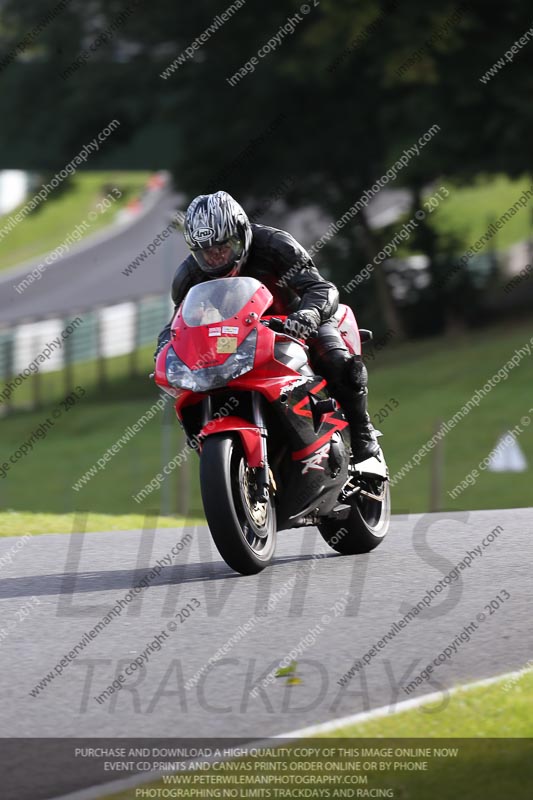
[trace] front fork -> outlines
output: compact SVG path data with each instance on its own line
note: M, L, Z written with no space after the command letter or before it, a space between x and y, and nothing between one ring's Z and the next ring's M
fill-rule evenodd
M254 499L260 503L266 503L269 499L269 472L267 446L267 431L264 419L262 407L262 397L257 391L252 394L252 408L253 420L261 432L262 458L262 464L257 468L256 475L256 490Z
M263 414L262 405L262 396L257 392L251 393L253 423L259 431L261 436L261 458L259 466L256 467L255 479L256 487L253 499L255 502L266 503L269 499L269 470L267 448L267 440L268 436ZM209 395L203 399L202 408L202 430L207 428L213 417L212 406L212 399Z

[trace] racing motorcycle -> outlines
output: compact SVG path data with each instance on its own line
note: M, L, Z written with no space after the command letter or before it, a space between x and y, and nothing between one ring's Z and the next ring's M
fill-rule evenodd
M175 409L190 446L199 450L201 494L208 526L220 555L231 568L242 574L255 574L272 561L278 531L304 526L317 526L325 541L340 554L366 553L379 545L387 533L390 519L390 493L387 467L381 448L377 456L356 464L351 457L349 427L341 409L328 392L326 381L311 369L306 343L283 332L283 318L265 314L273 299L269 289L252 277L234 277L206 281L191 288L172 321L170 342L158 353L155 370L155 383L175 398ZM361 354L361 341L372 339L370 331L359 331L351 308L341 305L335 315L342 337L352 354Z

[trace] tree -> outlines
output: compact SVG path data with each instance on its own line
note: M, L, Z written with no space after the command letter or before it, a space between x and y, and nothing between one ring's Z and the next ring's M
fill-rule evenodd
M0 72L0 152L4 163L61 168L89 137L117 117L122 126L101 157L124 166L133 143L142 148L146 166L170 166L181 189L191 196L207 187L224 188L260 208L280 185L288 185L284 198L291 208L312 203L330 220L337 220L435 123L441 130L389 185L411 189L416 206L421 189L444 175L463 182L482 172L518 175L531 170L530 135L533 109L529 101L533 80L531 45L525 47L485 84L479 79L530 26L530 6L523 0L510 0L503 6L475 0L436 7L420 5L419 0L320 0L310 0L305 14L299 2L248 0L220 25L227 4L210 0L178 7L170 0L134 5L132 0L72 0L21 57ZM335 281L347 280L379 251L390 233L371 230L363 209L322 250L321 265L330 264ZM42 20L43 10L56 7L56 1L34 6L11 0L4 4L2 28L6 52ZM402 328L382 269L375 269L373 282L383 318L389 327ZM91 56L67 78L62 78L86 48ZM270 39L271 52L258 55Z

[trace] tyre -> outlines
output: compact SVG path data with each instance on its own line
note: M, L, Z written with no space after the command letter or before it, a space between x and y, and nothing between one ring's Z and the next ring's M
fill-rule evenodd
M208 437L203 446L200 461L200 478L203 506L210 531L220 555L231 568L244 575L256 574L270 564L274 553L277 534L275 508L271 496L266 503L253 502L252 496L255 486L255 470L247 465L242 447L237 435L220 434Z
M367 553L376 548L383 540L387 534L390 522L391 509L390 496L390 483L381 479L372 479L368 478L360 478L358 482L362 489L380 499L375 499L364 494L357 493L348 500L351 506L351 511L347 519L341 520L330 520L326 519L318 525L319 531L326 542L337 552L344 555L360 554Z

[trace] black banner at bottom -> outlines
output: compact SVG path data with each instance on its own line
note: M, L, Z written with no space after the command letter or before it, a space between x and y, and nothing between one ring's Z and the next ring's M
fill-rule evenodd
M274 800L357 798L396 798L400 800L455 800L459 797L469 800L529 800L533 795L533 739L364 739L330 738L295 740L266 739L259 742L239 739L151 739L2 739L0 745L0 796L5 800L50 800L96 786L90 797L108 797L120 792L120 800L157 800L165 798L267 798Z

